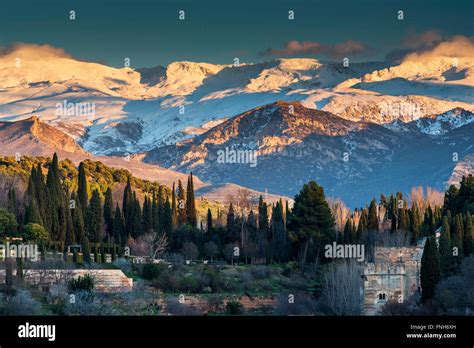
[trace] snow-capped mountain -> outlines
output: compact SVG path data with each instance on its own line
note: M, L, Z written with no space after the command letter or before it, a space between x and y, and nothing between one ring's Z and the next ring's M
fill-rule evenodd
M328 195L341 198L353 207L360 205L383 192L388 193L399 191L407 193L414 185L432 186L440 190L444 188L459 160L474 153L473 143L474 125L471 112L457 109L429 119L433 128L436 123L446 125L447 120L455 120L441 133L430 133L420 126L417 120L406 123L399 120L389 125L379 125L371 123L350 121L328 112L306 108L299 102L288 103L280 101L242 113L193 138L149 151L145 157L145 161L180 171L192 171L214 183L231 182L261 191L267 189L272 193L292 195L308 180L315 179L325 187Z
M433 57L412 57L395 66L389 66L385 63L351 63L346 67L340 62L326 62L306 58L282 59L256 64L224 65L190 62L174 62L165 67L158 66L146 69L114 68L97 63L76 60L60 50L48 46L20 45L0 57L0 120L21 120L37 115L44 121L59 128L71 136L88 151L97 155L109 155L142 152L201 134L211 127L245 111L280 100L299 101L306 107L330 112L348 120L384 124L399 119L406 122L446 112L457 107L474 112L472 96L474 57L462 57L457 59L444 55Z

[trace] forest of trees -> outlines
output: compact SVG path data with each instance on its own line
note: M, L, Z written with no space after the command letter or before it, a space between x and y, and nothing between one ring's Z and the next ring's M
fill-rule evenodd
M81 244L86 254L92 245L110 243L120 246L121 253L125 246L137 246L158 243L159 253L181 253L188 259L206 258L211 259L221 258L232 262L283 263L295 260L303 272L308 263L325 262L322 249L327 243L365 244L370 262L375 245L398 246L415 245L420 237L428 237L422 264L423 301L433 296L428 289L433 289L442 277L454 274L462 259L473 252L472 227L472 215L474 211L474 180L471 175L462 179L459 188L451 186L444 195L444 201L433 199L433 191L425 196L415 189L408 200L399 193L389 196L381 195L379 203L374 198L368 206L349 211L341 202L326 199L323 188L313 181L306 183L295 197L292 207L282 200L270 205L261 198L255 208L246 200L230 202L229 207L217 210L217 217L208 208L206 216L198 217L192 172L188 177L186 186L180 180L170 189L159 185L147 186L140 197L132 185L132 177L128 176L121 200L114 200L111 185L99 188L90 184L90 175L83 161L79 165L76 178L65 178L58 167L58 159L55 153L45 176L40 165L32 166L25 192L17 192L13 186L9 189L7 204L0 211L0 237L19 236L40 242L45 249L63 251L70 245ZM438 248L434 246L435 231L441 231ZM150 253L157 256L157 249ZM21 201L16 195L24 195ZM17 206L20 200L23 206Z

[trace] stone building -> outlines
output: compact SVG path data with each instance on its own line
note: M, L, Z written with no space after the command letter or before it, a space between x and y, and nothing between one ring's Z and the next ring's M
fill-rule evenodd
M377 315L383 305L389 301L394 301L403 302L416 292L421 291L420 278L421 257L426 239L424 238L419 240L417 246L403 247L375 247L374 256L374 261L365 265L363 277L364 281L363 290L364 295L363 312L364 315Z

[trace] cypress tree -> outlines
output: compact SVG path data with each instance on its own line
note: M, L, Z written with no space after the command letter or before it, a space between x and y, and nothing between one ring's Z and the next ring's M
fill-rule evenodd
M474 232L474 231L472 223L472 217L471 215L468 211L466 214L466 218L464 236L464 252L465 256L468 256L474 252L473 236Z
M176 193L175 184L173 181L172 190L172 195L171 208L172 226L173 230L176 229L178 222L178 216L176 202Z
M72 213L73 208L75 208L75 205L71 206L71 198L70 194L69 187L66 187L66 197L65 201L66 227L66 232L65 239L66 245L71 245L75 244L76 240L75 235Z
M79 165L78 174L78 182L77 199L79 204L81 205L82 211L86 211L86 209L88 205L88 185L85 170L85 165L82 161Z
M172 210L168 195L167 197L166 195L166 200L164 205L163 214L163 231L168 235L170 242L171 240L171 234L174 229L172 218Z
M186 214L186 193L184 189L180 180L178 180L177 199L178 222L178 225L181 226L186 223L187 219Z
M457 214L455 217L454 231L452 241L452 246L456 248L457 248L457 256L454 256L455 260L459 263L460 263L463 255L464 255L463 244L464 234L461 217L461 214Z
M423 252L421 263L420 277L422 290L422 295L421 299L423 303L429 303L433 297L435 289L440 280L441 276L440 269L440 257L436 243L434 237L429 237L426 241Z
M51 224L50 231L52 240L55 241L64 242L66 234L67 223L66 210L66 205L64 193L61 184L59 170L58 158L55 152L47 175L46 183L48 200L48 208L47 210L51 217Z
M352 238L352 223L350 218L349 217L346 221L343 234L343 238L344 244L349 244L353 243Z
M361 214L358 225L357 230L357 240L358 242L362 241L363 236L367 231L368 233L368 222L367 209L365 208L366 209L362 209Z
M379 230L379 226L377 212L377 208L376 201L377 200L373 199L372 200L369 207L368 217L367 226L368 230L373 231L377 231Z
M87 238L90 242L97 243L101 242L103 238L103 214L102 205L99 192L96 188L92 194L91 200L87 209L86 217L86 224Z
M454 271L454 263L452 251L452 246L450 232L449 221L447 217L444 217L443 220L442 231L439 240L440 267L441 274L445 277L452 275Z
M124 235L124 223L121 211L120 210L118 203L117 202L114 214L113 226L114 238L114 242L117 243L120 241L126 242L126 239Z
M126 186L124 190L122 208L125 226L125 242L132 233L133 229L133 200L131 184L130 175L127 180Z
M152 224L153 230L157 232L161 232L161 228L159 226L160 222L160 218L158 204L156 197L156 193L154 188L153 190L152 197L151 209L152 219Z
M135 192L134 190L132 198L131 218L132 220L131 226L132 230L131 231L131 235L134 239L135 238L139 237L142 233L142 214L140 204Z
M415 246L420 235L420 231L421 219L417 205L414 203L412 207L411 214L410 213L411 223L410 222L411 230L411 244Z
M186 194L186 213L187 223L194 227L198 226L197 225L196 209L195 204L195 200L193 182L193 176L192 172L191 172L188 178Z
M106 230L108 236L113 236L114 234L113 228L114 210L112 191L110 187L108 187L105 194L104 207L103 206L104 212L104 219Z
M142 220L143 228L143 232L147 233L154 229L153 228L152 206L149 199L148 200L148 196L145 196L145 198L143 206Z
M158 203L158 217L159 221L158 225L158 229L159 233L164 231L164 227L163 222L165 218L165 209L164 205L165 199L164 201L165 193L163 192L163 188L161 185L158 190L157 205Z
M77 204L73 212L73 222L75 237L76 242L83 244L85 241L85 230L84 215L83 211L82 206L81 204Z
M209 234L212 233L213 229L212 214L210 208L208 208L207 215L207 231Z
M17 214L17 208L16 191L14 186L11 186L8 192L7 198L8 202L7 205L7 209L8 211L16 216Z
M227 238L226 242L235 242L237 238L236 237L236 229L235 214L234 210L233 205L231 202L229 208L227 215L226 228L227 226Z
M26 207L25 212L24 225L28 224L29 223L34 223L39 224L43 226L43 222L37 202L35 197L31 197L29 203L30 204Z

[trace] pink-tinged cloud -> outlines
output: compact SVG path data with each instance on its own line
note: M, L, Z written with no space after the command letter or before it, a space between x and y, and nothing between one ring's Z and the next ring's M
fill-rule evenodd
M323 44L319 42L313 42L309 41L301 42L294 40L289 42L281 49L277 49L269 48L259 54L263 56L298 56L312 54L316 55L320 54L336 58L344 57L350 55L359 54L369 49L366 45L352 40L348 40L342 43L333 45L327 44Z
M420 34L412 33L408 35L404 38L402 42L403 46L409 49L420 49L424 48L431 47L443 40L443 36L441 34L438 30L430 30Z
M416 60L421 59L428 59L432 57L446 56L447 57L467 57L474 58L474 39L464 36L454 36L445 41L439 43L432 47L415 51L409 54L404 57L404 61Z

